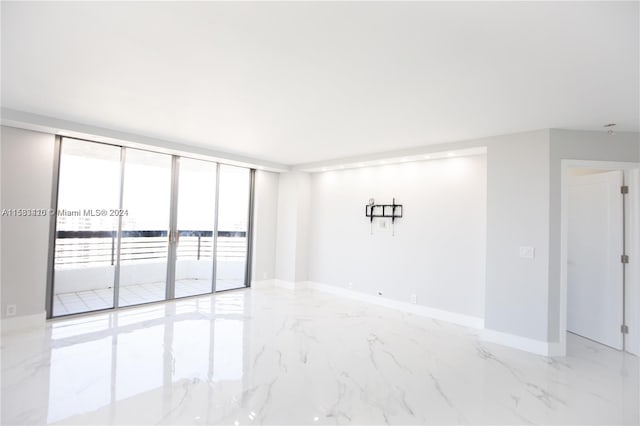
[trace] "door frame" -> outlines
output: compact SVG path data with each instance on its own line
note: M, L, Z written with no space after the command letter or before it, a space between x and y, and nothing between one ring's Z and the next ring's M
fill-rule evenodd
M175 278L177 258L177 248L179 239L177 226L177 222L180 170L180 157L176 155L172 155L171 162L171 178L170 201L169 226L168 233L168 241L167 262L165 286L165 301L171 300L175 299Z
M232 164L218 158L205 158L187 153L168 153L148 147L135 147L122 143L113 143L77 137L56 135L54 147L54 166L52 184L52 194L50 202L50 211L56 213L50 215L49 237L47 266L45 311L47 320L55 320L138 307L151 304L168 302L193 297L199 297L216 293L217 270L217 247L220 171L220 165L227 165L247 169L250 175L248 191L248 219L246 235L247 243L245 262L244 287L238 288L249 288L251 284L251 273L253 265L253 239L254 229L253 224L255 204L255 168ZM61 156L63 139L71 139L91 143L114 146L120 148L120 182L119 207L122 209L126 153L128 149L132 149L167 155L171 156L171 187L169 212L170 217L165 290L165 296L163 300L153 301L119 307L120 273L120 255L122 216L118 218L116 260L114 278L114 302L112 307L63 315L53 316L54 283L58 200ZM175 280L177 240L177 218L179 170L180 158L189 158L202 161L207 161L216 165L215 201L215 215L213 237L213 271L210 292L197 295L175 298Z
M559 335L560 353L566 354L567 338L567 316L568 302L567 298L568 270L567 264L568 258L568 173L571 168L585 168L607 170L619 170L623 172L625 185L629 185L629 194L627 195L625 208L626 222L624 229L626 242L626 254L630 256L630 261L626 268L625 291L626 297L623 308L626 312L625 322L629 327L630 332L625 339L625 351L640 355L640 285L639 281L640 273L638 266L640 255L640 243L638 235L640 234L640 207L639 203L640 193L640 163L581 160L561 160L561 188L560 271L561 275L560 290L560 331Z

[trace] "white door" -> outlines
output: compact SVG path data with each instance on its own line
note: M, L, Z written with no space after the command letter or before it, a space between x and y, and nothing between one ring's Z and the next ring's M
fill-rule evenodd
M567 330L617 349L622 349L623 338L620 328L623 321L623 267L621 262L623 226L622 197L620 190L623 180L622 171L614 171L580 176L570 176L568 188L569 195L568 252L568 295Z

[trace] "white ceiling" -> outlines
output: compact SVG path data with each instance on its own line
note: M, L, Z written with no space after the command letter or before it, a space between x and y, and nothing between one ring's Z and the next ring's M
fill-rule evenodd
M2 2L2 107L288 164L298 164L542 128L602 129L603 123L616 122L619 130L639 131L639 71L640 55L638 2L432 3L308 3L100 2Z

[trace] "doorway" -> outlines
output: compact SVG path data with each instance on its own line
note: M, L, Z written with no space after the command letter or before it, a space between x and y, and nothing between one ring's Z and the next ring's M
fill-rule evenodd
M639 341L637 313L640 309L640 295L637 280L637 258L631 264L629 260L637 254L638 234L638 217L637 198L638 176L637 164L571 161L563 169L563 249L564 261L563 286L566 296L563 334L569 332L613 348L637 354Z
M47 318L78 314L210 293L223 290L247 287L250 280L250 241L254 170L210 161L65 137L58 139L58 175L55 208L56 213L47 305Z

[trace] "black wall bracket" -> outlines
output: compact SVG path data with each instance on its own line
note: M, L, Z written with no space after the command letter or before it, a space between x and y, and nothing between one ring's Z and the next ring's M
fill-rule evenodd
M365 206L365 216L369 218L372 223L374 218L391 218L393 223L395 223L395 219L403 217L403 205L395 203L395 198L393 198L392 204L369 204Z

